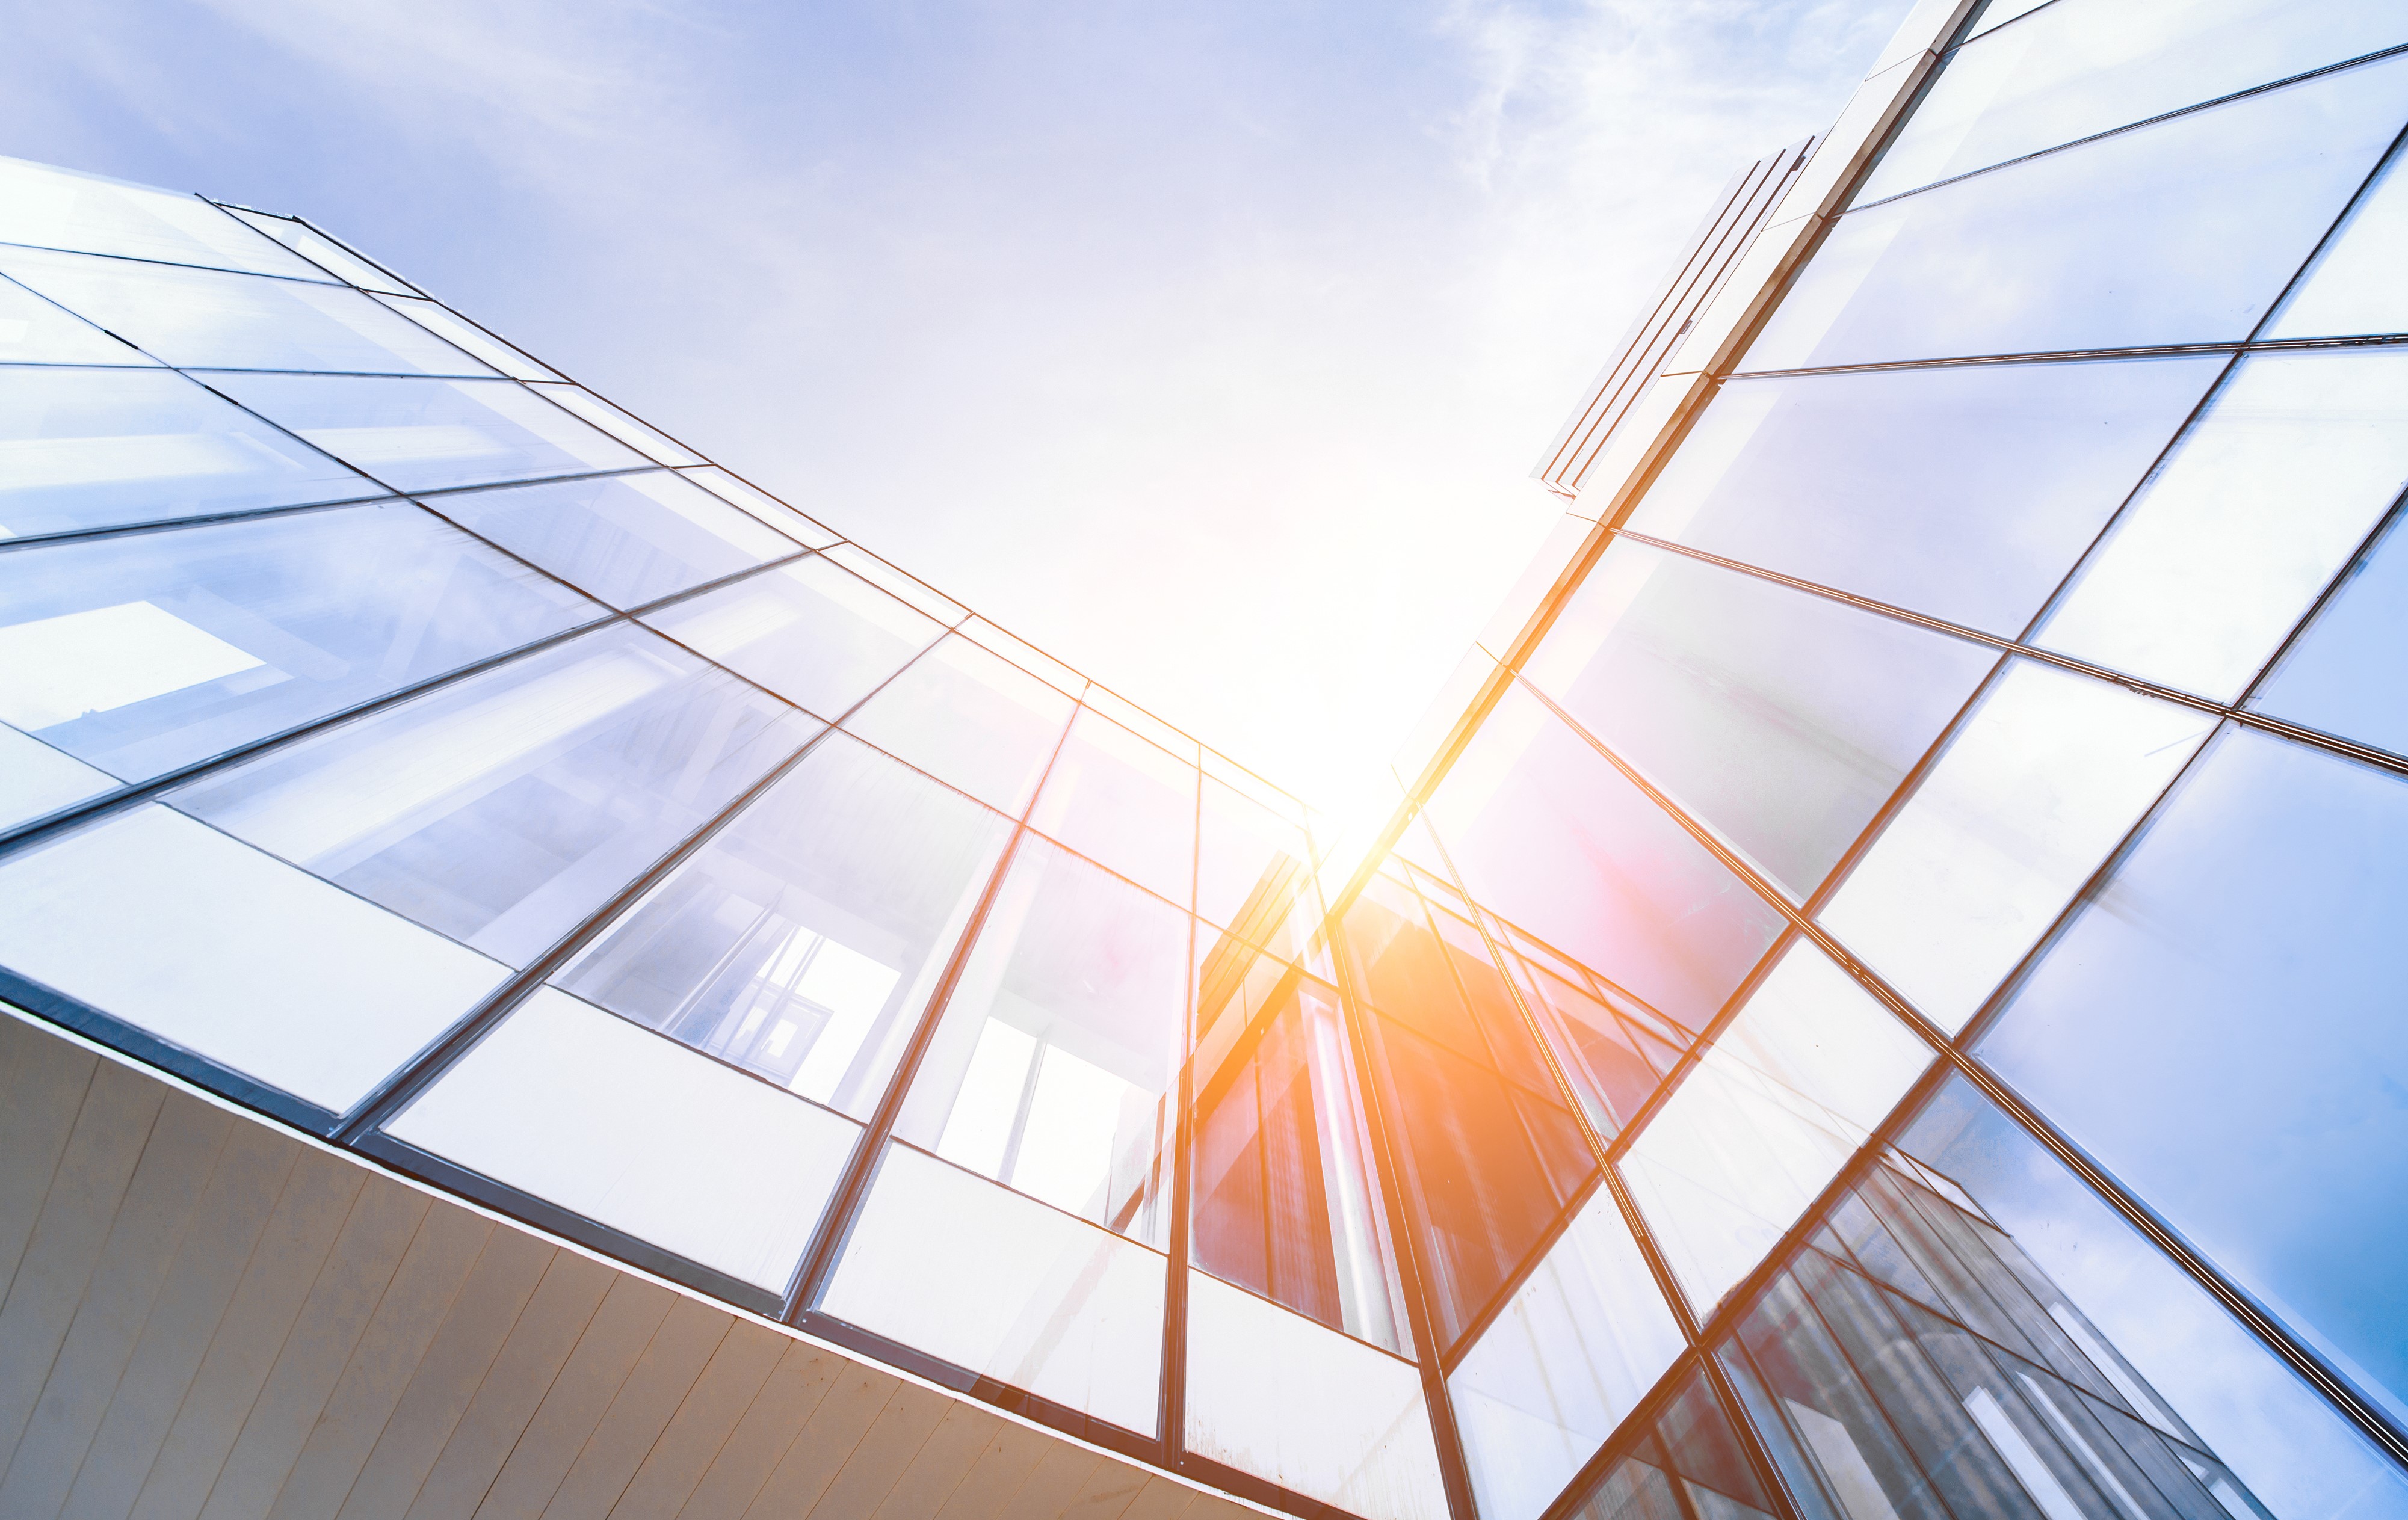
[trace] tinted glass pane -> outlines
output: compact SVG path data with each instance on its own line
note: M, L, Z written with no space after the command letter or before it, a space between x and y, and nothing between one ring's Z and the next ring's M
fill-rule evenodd
M2408 25L2394 9L2381 4L2289 5L2277 0L2061 0L1950 54L1943 71L1856 197L1865 202L2408 41Z
M2401 1315L2398 1263L2408 1245L2408 1032L2396 1014L2403 967L2395 907L2408 888L2408 787L2398 776L2243 729L2226 733L2195 768L2106 888L2049 952L1982 1044L1983 1057L2221 1265L2396 1401L2408 1390L2408 1318Z
M426 504L449 519L616 607L631 607L799 550L800 547L672 473L666 471L434 496Z
M1192 760L1182 760L1093 710L1082 710L1071 726L1030 817L1031 824L1173 902L1186 906L1192 896L1198 774Z
M1050 687L956 635L944 639L883 689L846 722L849 730L1008 814L1020 815L1071 717L1072 701Z
M896 1131L902 1139L1072 1214L1161 1248L1168 1246L1168 1153L1171 1139L1171 1089L1184 1027L1188 925L1187 916L1039 839L1025 835L916 1075Z
M1597 1131L1609 1139L1628 1125L1695 1036L1630 995L1565 959L1541 948L1510 926L1492 920L1491 932L1510 946L1507 952L1533 1016L1554 1047L1561 1069Z
M642 631L619 624L282 747L170 794L178 807L512 964L523 965L630 883L771 766L792 755L818 724Z
M2276 338L2408 332L2408 290L2394 275L2404 253L2408 253L2408 154L2396 151L2267 329L2266 336Z
M1627 542L1613 546L1568 606L1526 671L1531 680L1679 804L1722 834L1799 898L1811 893L1997 660L1991 650L1752 577Z
M0 279L0 362L19 362L155 366L158 361L23 286Z
M306 502L353 499L384 493L381 487L179 375L131 371L0 368L0 533L23 536Z
M1570 1513L1579 1520L1686 1520L1691 1513L1714 1520L1752 1520L1777 1513L1773 1501L1766 1496L1734 1428L1701 1373L1691 1372L1650 1427L1626 1434L1621 1452Z
M328 452L399 490L420 490L634 467L647 463L643 457L513 382L334 377L272 375L218 375L212 383L234 398Z
M2389 144L2408 108L2408 60L2393 60L2315 79L2055 153L1843 217L1742 361L1750 371L1957 355L2040 352L2242 339L2266 312Z
M841 716L943 633L941 626L822 558L815 557L680 602L648 616L644 620L667 635L809 709L832 718Z
M2398 656L2408 644L2408 547L2397 517L2375 546L2346 575L2328 603L2251 702L2252 706L2306 726L2398 752L2408 752L2408 667Z
M139 780L196 761L605 615L605 610L406 503L361 506L20 549L0 559L0 717L124 779Z
M1010 826L991 812L840 735L831 735L601 936L557 978L570 991L859 1117L869 1115L982 892Z
M324 273L200 198L12 159L0 159L0 241L323 279Z
M1627 521L1633 530L2009 637L2018 633L2163 449L2228 360L2218 357L2052 365L1993 365L1736 381L1725 387Z
M490 375L490 368L359 291L341 287L78 255L9 249L0 252L0 271L132 342L168 363L202 367L467 375Z
M1450 774L1428 809L1474 896L1693 1029L1708 1021L1774 938L1781 916L1525 690L1509 690Z

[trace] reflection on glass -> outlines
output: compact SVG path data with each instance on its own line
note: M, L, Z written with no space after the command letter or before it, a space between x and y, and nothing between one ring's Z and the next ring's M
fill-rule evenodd
M634 467L647 463L641 456L509 380L470 381L244 374L212 376L215 388L345 462L399 490L424 490Z
M2408 289L2394 276L2402 252L2408 243L2408 154L2395 150L2262 335L2276 339L2342 334L2391 334L2408 331Z
M1612 547L1558 618L1546 642L1525 668L1529 679L1692 816L1716 831L1799 899L1811 894L1998 659L1992 650L1794 590L1626 541Z
M859 1126L739 1074L551 987L540 987L385 1128L393 1137L775 1295L782 1296L859 1136Z
M941 626L822 558L812 557L673 604L645 617L646 623L810 711L833 718L842 716L942 633Z
M2408 1413L2408 1325L2399 1313L2399 1263L2408 1247L2408 1028L2397 1015L2403 969L2397 907L2408 891L2408 785L2396 775L2251 730L2222 734L2193 767L2111 880L2049 949L1980 1044L1982 1058L2184 1234L2396 1412Z
M1696 1039L1696 1034L1609 981L1491 915L1486 916L1490 931L1522 988L1528 1006L1595 1130L1609 1140L1626 1129Z
M1059 743L1074 706L1070 699L996 656L955 635L947 637L908 667L845 722L848 730L1008 815L1019 816Z
M2408 24L2384 5L2296 6L2274 0L2073 0L2041 7L2028 19L1956 50L1856 198L1862 205L1926 184L2408 41Z
M2312 624L2302 632L2250 701L2254 708L2325 732L2398 752L2408 752L2408 668L2397 657L2408 636L2408 550L2397 514L2379 538L2344 577Z
M1768 1520L1780 1511L1765 1493L1736 1432L1702 1373L1691 1372L1651 1424L1627 1436L1622 1450L1570 1514L1570 1520ZM1889 1520L1876 1510L1867 1515L1849 1511L1844 1520Z
M118 369L0 368L0 536L49 533L317 501L352 500L384 493L381 487L179 375Z
M0 725L0 830L9 829L116 788L117 779L11 728Z
M382 298L383 304L497 371L516 378L537 380L557 379L555 374L512 347L431 300L390 296Z
M642 631L617 624L262 755L170 793L177 807L511 964L523 966L641 874L765 772L795 752L818 724Z
M48 363L153 366L160 362L136 348L22 286L0 278L0 362L14 363Z
M1190 1253L1196 1266L1361 1340L1405 1355L1409 1334L1367 1127L1337 993L1293 967L1224 937L1199 946L1194 1067L1194 1186Z
M174 365L219 368L487 375L489 368L360 292L344 287L64 253L0 249L0 271Z
M1208 774L1202 782L1197 848L1197 913L1245 938L1278 948L1272 942L1272 927L1285 922L1310 890L1310 846L1302 830Z
M1079 713L1051 768L1044 789L1029 817L1031 825L1174 902L1186 905L1192 895L1198 772L1192 761L1180 760L1090 708Z
M2408 483L2408 352L2360 351L2257 355L2245 359L2097 549L2037 635L2043 646L2148 679L2222 700L2235 699Z
M136 184L12 159L0 159L0 243L21 244L324 280L324 273L205 200Z
M1435 795L1428 810L1473 898L1558 947L1689 1029L1702 1028L1771 943L1783 917L1602 758L1517 686L1506 693Z
M802 514L718 467L684 469L681 473L768 525L811 547L824 548L840 542L840 536Z
M629 608L800 550L796 545L670 472L659 471L434 496L426 504L443 516L615 607Z
M2204 109L1842 217L1747 353L1743 368L1766 370L1946 356L2049 352L2243 339L2264 315L2389 144L2408 108L2408 60L2395 58Z
M1002 656L1068 694L1077 696L1086 685L1084 678L1068 667L984 619L972 615L962 623L962 632L975 642Z
M830 735L582 952L556 979L566 989L859 1118L870 1114L983 889L1010 827L994 814L839 735Z
M1819 916L1824 924L1928 1017L1952 1035L1961 1029L2205 740L2216 723L2213 716L2134 694L2122 687L2016 660L1970 717Z
M339 278L366 290L392 293L409 293L408 285L299 220L221 204L221 208Z
M603 609L405 503L373 504L19 549L0 560L0 718L128 781L157 775L605 615Z
M1678 1281L1701 1319L1759 1262L1930 1064L1933 1054L1899 1020L1810 944L1796 942L1649 1122L1618 1164Z
M1739 380L1725 386L1633 513L1629 529L2012 638L2020 632L2153 462L2229 361L2222 356L2056 364L2006 364Z
M701 465L706 461L621 409L578 387L565 384L546 384L536 387L539 393L612 436L666 465Z
M939 1157L1125 1235L1167 1250L1169 1209L1166 1186L1173 1079L1184 1022L1188 924L1186 916L1034 836L1025 836L994 900L898 1117L896 1134Z
M853 544L837 545L828 551L829 557L840 565L951 626L968 617L967 609L932 590L919 580Z
M1687 1344L1609 1190L1598 1187L1447 1379L1474 1492L1485 1520L1536 1520Z

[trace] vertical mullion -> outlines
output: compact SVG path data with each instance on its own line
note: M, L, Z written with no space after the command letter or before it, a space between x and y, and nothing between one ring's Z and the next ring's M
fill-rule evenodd
M1176 1470L1185 1452L1184 1434L1188 1278L1192 1211L1194 1052L1196 1041L1198 921L1196 911L1200 880L1202 774L1199 750L1192 841L1186 979L1180 1059L1177 1063L1173 1095L1170 1195L1171 1212L1167 1270L1158 1413L1164 1465Z

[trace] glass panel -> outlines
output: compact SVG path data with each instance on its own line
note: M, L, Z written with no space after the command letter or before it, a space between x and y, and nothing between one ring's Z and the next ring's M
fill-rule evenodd
M431 300L388 297L384 304L499 372L518 379L554 380L559 376L511 346ZM617 434L617 429L606 426L604 430Z
M2377 522L2408 480L2408 352L2365 350L2247 357L2084 567L2038 635L2042 645L2158 682L2227 701L2236 697Z
M685 469L681 473L748 513L810 547L826 547L840 542L841 536L720 468Z
M1597 1131L1609 1140L1627 1127L1696 1037L1694 1033L1587 970L1536 945L1528 936L1490 916L1490 925L1524 990L1530 1011L1556 1053L1559 1065Z
M968 637L1017 664L1070 695L1077 696L1086 685L1085 677L982 618L972 616L962 624L962 631Z
M701 465L708 462L618 407L575 386L546 384L537 388L541 394L613 436L666 465Z
M1157 1430L1166 1267L1163 1256L903 1145L890 1145L820 1307L823 1312L977 1373L1144 1435Z
M2014 661L1819 915L1824 924L1946 1032L1960 1030L2215 727L2214 717L2027 661Z
M15 159L0 159L0 243L14 243L205 265L322 280L325 274L201 198Z
M425 504L443 516L616 607L632 607L800 550L800 547L668 471L437 495Z
M1763 872L1802 900L1819 884L1998 660L1990 649L1716 567L1624 541L1609 549L1526 668L1526 676L1693 817L1712 826Z
M781 1297L839 1179L861 1127L696 1055L551 987L540 987L385 1128L395 1139Z
M1186 916L1034 836L1025 836L960 974L896 1124L896 1135L958 1165L1161 1250L1168 1246L1168 1172L1174 1074L1184 1028L1188 939Z
M1197 742L1178 730L1125 700L1098 686L1090 686L1082 697L1085 704L1154 743L1168 752L1191 763L1197 763L1201 756Z
M177 807L513 965L525 965L641 874L770 767L793 754L818 724L642 631L618 624L277 749L170 793Z
M2397 656L2408 640L2408 585L2402 585L2408 575L2408 537L2397 515L2372 547L2348 571L2315 620L2300 635L2249 705L2324 732L2400 752L2408 752L2408 669Z
M216 388L337 457L399 490L423 490L641 466L646 460L513 382L219 374L211 378Z
M1687 1344L1610 1192L1598 1187L1448 1379L1475 1497L1484 1520L1536 1520Z
M2272 0L2072 0L2042 7L2028 19L1956 51L1856 198L1860 205L1926 184L2408 41L2408 27L2394 9L2379 5L2295 6Z
M1800 941L1790 947L1617 1163L1676 1277L1701 1319L1773 1246L1930 1064L1934 1055L1899 1019L1813 946Z
M2342 334L2387 334L2408 331L2408 291L2394 276L2408 239L2408 156L2396 150L2262 335L2276 339Z
M606 615L605 610L405 503L366 505L23 548L0 562L0 717L128 781L158 775Z
M1172 902L1187 905L1193 890L1197 773L1193 761L1179 760L1093 710L1082 710L1071 726L1029 821L1035 827Z
M116 788L116 779L13 729L0 726L0 831L14 827Z
M14 363L50 363L154 366L159 361L27 289L0 279L0 362Z
M489 368L350 288L64 253L0 249L0 271L172 364L201 367L485 375Z
M2241 339L2251 332L2387 147L2408 109L2408 60L2396 59L2298 84L2019 163L1842 218L1747 354L1744 368L1765 370L1943 356L2044 352ZM2189 256L2202 247L2218 250L2214 260Z
M568 990L842 1111L866 1119L884 1094L887 1078L984 890L1010 830L1007 821L841 735L830 735L582 952L556 979Z
M842 716L942 633L941 626L823 559L815 556L670 605L646 617L647 623L678 641L809 709L833 718Z
M1473 896L1693 1030L1707 1023L1773 940L1783 917L1524 689L1509 689L1436 794L1429 810Z
M1629 529L2005 636L2017 636L2164 447L2229 361L2222 356L2042 365L2010 364L1741 380L1726 385L1629 519Z
M1981 1045L1982 1057L2200 1247L2401 1413L2408 1408L2408 1322L2398 1313L2403 1220L2408 1220L2408 1028L2397 1015L2403 967L2396 910L2408 887L2408 787L2396 775L2249 730L2222 735L2186 777L2114 877L2040 962Z
M1570 1512L1570 1520L1770 1520L1777 1508L1766 1495L1732 1426L1701 1373L1690 1373L1650 1428L1634 1433L1622 1455L1606 1468L1576 1509Z
M1204 917L1258 942L1268 943L1272 927L1284 922L1308 892L1311 850L1302 831L1209 776L1202 782L1196 910Z
M1371 1520L1444 1520L1449 1509L1417 1371L1404 1362L1196 1271L1189 1276L1185 1445L1187 1450Z
M383 494L382 488L177 374L131 371L0 368L0 536L50 533L316 501L354 499Z
M955 635L945 638L886 686L845 722L848 730L1015 817L1025 806L1071 716L1072 701L1006 661Z
M1194 1089L1194 1185L1190 1251L1195 1265L1364 1341L1403 1354L1408 1323L1393 1261L1368 1129L1336 992L1286 964L1224 937L1199 956Z
M840 544L827 550L829 558L861 576L950 626L959 622L968 616L968 610L911 576L852 544Z
M410 286L305 223L291 218L221 204L221 208L340 278L366 289L394 293L408 293Z
M38 844L0 862L0 964L163 1039L335 1113L345 1111L500 985L509 969L160 805L145 804Z

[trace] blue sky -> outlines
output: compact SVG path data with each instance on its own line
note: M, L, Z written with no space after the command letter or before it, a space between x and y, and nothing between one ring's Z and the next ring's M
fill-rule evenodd
M1811 3L1087 6L437 0L93 0L19 10L0 69L0 151L308 215L593 386L1274 778L1342 808L1396 746L1556 515L1526 471L1723 179L1742 161L1826 126L1905 9L1903 0Z

